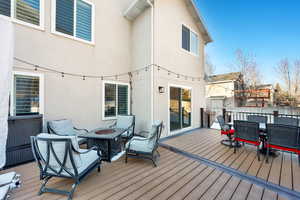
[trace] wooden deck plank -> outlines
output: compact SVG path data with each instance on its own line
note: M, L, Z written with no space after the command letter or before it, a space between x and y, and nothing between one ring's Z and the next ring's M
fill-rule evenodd
M256 185L252 184L250 191L248 195L247 200L257 200L262 198L264 188L261 187Z
M213 168L197 162L186 157L170 151L164 148L160 148L161 157L157 168L153 168L151 162L137 159L130 159L126 165L123 158L113 163L104 163L100 174L93 172L80 184L75 193L74 200L99 199L120 199L124 200L139 199L180 199L184 198L189 199L218 199L222 200L237 199L287 199L283 196L280 196L275 192L263 188ZM270 163L266 165L263 154L259 163L256 156L255 148L248 145L239 149L235 155L233 149L219 144L223 138L217 130L202 129L189 134L173 138L163 142L185 151L231 167L240 171L272 182L295 190L300 192L300 167L298 164L297 156L286 153L274 158L270 157ZM37 192L40 186L39 175L39 170L33 162L14 168L2 171L2 173L15 170L22 174L23 187L13 192L12 199L23 200L27 199L36 200L46 199L53 200L67 199L63 196L47 193L37 197ZM65 179L56 178L50 181L50 186L61 189L70 188L72 181Z
M289 153L284 152L283 154L282 152L283 157L282 164L282 168L280 176L280 185L281 185L290 189L293 189L292 178L292 163L291 154Z
M294 154L292 154L292 163L293 177L292 175L293 181L293 189L296 191L300 192L300 164L298 162L298 155Z

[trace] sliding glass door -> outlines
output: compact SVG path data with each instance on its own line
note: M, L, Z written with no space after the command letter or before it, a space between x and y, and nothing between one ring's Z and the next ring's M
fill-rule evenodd
M190 127L191 125L191 90L189 89L177 87L170 87L170 109L169 107L170 113L170 131L181 130L179 129Z

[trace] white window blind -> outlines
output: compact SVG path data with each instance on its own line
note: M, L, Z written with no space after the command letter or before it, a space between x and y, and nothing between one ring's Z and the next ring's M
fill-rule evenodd
M14 100L14 111L15 115L24 115L39 114L40 109L40 93L39 95L40 87L40 83L39 77L23 75L14 75L14 92L13 96Z
M129 107L128 109L129 101L129 86L124 84L105 83L104 90L104 117L107 118L115 117L118 115L125 115L129 113Z
M0 0L0 14L9 17L16 19L21 22L24 22L32 25L41 26L41 21L40 17L41 9L41 1L44 1L42 0ZM14 13L11 13L11 9L12 5L14 8Z
M93 21L92 17L93 13L92 4L87 2L83 0L56 0L55 13L55 31L77 38L87 41L91 42L93 33L92 32L93 27L92 23Z

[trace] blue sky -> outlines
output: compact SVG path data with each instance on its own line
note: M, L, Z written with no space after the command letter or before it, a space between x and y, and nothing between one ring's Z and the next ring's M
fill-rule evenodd
M229 72L229 67L234 61L235 57L234 52L239 48L245 52L254 54L264 78L263 82L268 83L276 83L274 67L282 58L288 58L292 60L296 59L300 59L300 0L194 0L197 4L207 27L214 41L206 46L206 51L209 55L212 62L216 67L216 73L224 73Z

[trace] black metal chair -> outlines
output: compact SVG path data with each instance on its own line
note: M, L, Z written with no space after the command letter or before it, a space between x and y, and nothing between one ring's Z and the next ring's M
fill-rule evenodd
M158 142L162 132L163 126L163 122L161 121L155 121L153 125L151 131L149 131L147 138L146 138L139 136L135 136L131 138L126 145L126 154L125 161L127 164L128 157L140 158L144 159L148 159L152 161L154 166L156 167L157 166L155 162L156 158L155 154L156 152L158 156L160 156L158 150L157 151L158 146Z
M257 154L259 162L260 160L260 154L259 150L260 138L259 123L255 122L243 121L239 120L235 120L234 123L234 130L235 128L234 137L235 144L234 147L234 153L236 153L237 143L239 142L243 142L254 145L257 147Z
M113 124L108 127L111 128L119 128L126 129L126 132L125 132L121 135L122 139L126 142L132 138L134 134L135 126L135 115L118 115L116 120Z
M300 128L296 126L285 125L279 124L267 124L267 153L267 157L266 161L268 162L269 152L270 152L270 148L275 149L292 152L297 153L298 155L299 165L300 163L300 141L299 130Z
M266 124L268 119L267 116L253 115L248 115L247 117L247 121L251 122L264 123Z
M40 134L37 136L31 136L32 149L34 156L40 170L40 179L44 181L38 193L40 195L43 193L48 192L60 194L67 195L69 200L72 199L75 190L77 186L90 172L96 168L98 168L98 172L100 172L101 158L99 150L95 147L88 150L80 149L75 136L59 136L52 134ZM76 182L72 185L72 189L68 191L51 188L46 187L47 182L53 177L57 177L73 179Z
M295 118L287 117L274 117L274 124L290 125L293 126L299 126L299 120Z
M231 129L231 125L230 124L226 124L224 119L223 116L219 115L218 117L217 115L217 119L221 128L221 135L225 135L229 138L227 139L223 139L221 142L221 144L232 147L232 137L234 133L234 131L235 130Z
M88 130L86 129L81 129L74 127L74 126L71 120L67 119L62 119L60 120L56 120L48 121L47 124L48 133L63 136L77 136L80 134L84 133L88 133ZM79 145L87 143L87 139L77 137L77 138Z

